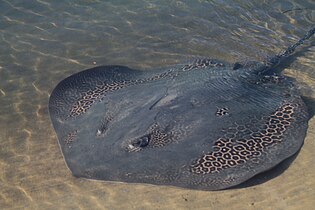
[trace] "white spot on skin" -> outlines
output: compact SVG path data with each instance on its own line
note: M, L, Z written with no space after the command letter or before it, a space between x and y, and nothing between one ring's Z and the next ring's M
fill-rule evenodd
M134 146L130 144L128 145L129 149L134 149Z

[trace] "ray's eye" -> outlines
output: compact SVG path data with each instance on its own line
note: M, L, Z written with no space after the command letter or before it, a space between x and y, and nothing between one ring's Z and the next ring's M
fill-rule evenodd
M233 67L233 70L235 70L239 69L243 67L243 65L237 62L236 62Z
M147 146L149 144L150 140L150 136L149 135L145 135L147 136L144 136L138 139L133 143L132 142L132 146L137 147L143 148Z

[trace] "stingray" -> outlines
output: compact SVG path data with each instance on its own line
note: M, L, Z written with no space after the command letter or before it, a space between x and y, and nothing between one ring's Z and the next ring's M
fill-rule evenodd
M294 154L301 148L306 134L309 117L307 108L293 79L276 72L274 68L286 58L294 54L295 49L315 33L314 27L305 36L282 52L261 62L252 62L231 64L220 60L204 58L188 63L152 70L142 71L123 66L114 65L91 68L70 76L59 83L52 92L49 102L49 110L51 121L56 132L65 161L74 176L91 179L132 183L148 183L158 185L167 185L200 190L216 190L228 188L239 184L262 172L270 169Z

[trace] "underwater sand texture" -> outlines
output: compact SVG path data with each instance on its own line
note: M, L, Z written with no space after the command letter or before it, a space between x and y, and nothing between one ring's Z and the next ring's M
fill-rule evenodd
M315 118L310 119L308 131L304 144L297 156L285 162L271 172L260 175L245 187L213 192L183 189L174 187L94 181L73 177L64 162L48 113L48 96L57 83L69 75L97 65L119 64L143 70L185 62L200 57L221 58L228 62L255 60L261 61L269 55L279 52L302 36L307 30L314 26L315 16L313 1L222 1L218 2L206 1L155 1L151 0L115 1L80 0L63 2L41 0L19 1L2 0L0 4L0 186L0 209L7 209L307 209L313 209L315 205L315 153ZM314 115L315 84L314 60L315 52L314 38L307 42L283 73L297 79L303 95L308 98ZM284 13L293 8L309 8Z

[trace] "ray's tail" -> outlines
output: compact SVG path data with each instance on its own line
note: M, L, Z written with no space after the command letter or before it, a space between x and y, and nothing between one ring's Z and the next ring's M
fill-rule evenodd
M304 37L294 44L290 46L284 51L274 56L266 61L265 67L263 71L260 72L264 73L271 69L272 68L276 67L284 58L288 57L294 53L297 47L301 45L307 40L313 36L315 32L315 27L314 27L305 34Z
M296 43L288 47L284 52L279 54L278 56L281 57L286 57L294 53L294 52L296 48L304 43L304 41L308 40L308 39L314 35L315 31L315 27L313 28L306 33L303 38L302 38Z

